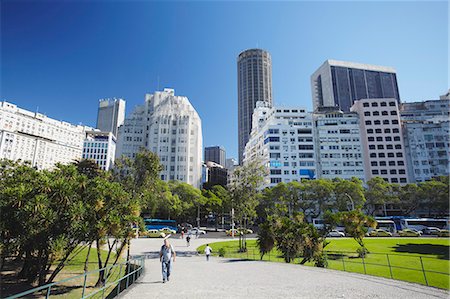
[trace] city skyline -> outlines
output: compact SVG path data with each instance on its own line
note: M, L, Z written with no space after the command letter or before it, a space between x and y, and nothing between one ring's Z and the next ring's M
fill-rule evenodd
M266 50L272 55L273 77L273 102L278 105L301 105L312 111L310 76L326 59L334 59L389 66L396 69L402 102L436 99L448 89L447 72L448 7L447 2L419 3L325 3L221 3L156 3L152 2L130 3L29 3L17 2L3 1L2 6L2 59L1 98L29 110L37 110L51 117L71 122L95 126L98 99L109 97L123 97L127 102L127 115L141 102L143 94L169 87L175 88L179 94L189 97L203 121L204 145L223 145L231 157L237 158L237 89L236 57L243 49L258 47ZM383 22L370 23L366 21L382 12ZM319 20L333 23L333 31ZM282 20L270 16L285 14ZM254 8L252 17L244 12ZM350 26L359 22L366 26ZM219 118L228 120L217 124ZM170 12L162 17L164 11Z

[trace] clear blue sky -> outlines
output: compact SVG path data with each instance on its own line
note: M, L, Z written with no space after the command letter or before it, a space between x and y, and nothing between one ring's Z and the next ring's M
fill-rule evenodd
M285 105L299 105L311 109L310 76L327 58L391 66L397 69L400 94L403 101L416 101L437 98L448 89L448 2L208 2L100 1L92 3L85 1L3 1L1 7L1 99L12 102L23 108L40 111L53 118L95 126L98 98L121 97L127 99L127 115L137 105L143 102L145 93L155 91L158 86L174 88L177 95L186 95L202 117L204 145L224 145L228 156L237 157L237 85L236 58L239 52L247 48L262 47L272 54L274 103Z

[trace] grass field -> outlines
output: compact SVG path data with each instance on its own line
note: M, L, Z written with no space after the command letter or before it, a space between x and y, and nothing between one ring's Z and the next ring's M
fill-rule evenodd
M370 253L363 259L357 257L356 250L359 246L352 238L327 238L330 243L326 248L328 260L328 268L333 269L379 276L423 284L445 289L449 289L449 254L449 238L366 238L365 243ZM238 240L209 244L213 250L213 254L217 256L219 248L224 248L226 253L224 257L237 258L260 259L259 250L256 244L256 240L247 240L248 251L244 253L238 253ZM284 262L277 250L273 250L262 258L265 261ZM205 245L197 249L199 253L203 253ZM294 263L299 263L300 258L294 260ZM307 264L307 266L313 266L312 262Z

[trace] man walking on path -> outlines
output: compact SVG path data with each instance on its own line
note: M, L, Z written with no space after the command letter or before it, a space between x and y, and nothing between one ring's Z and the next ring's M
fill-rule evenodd
M169 243L168 239L164 239L164 244L161 248L160 253L160 260L162 263L162 269L163 283L170 280L169 279L171 273L172 261L175 262L176 256L175 250L174 250L172 245Z
M208 246L210 245L208 244L206 244L205 251L206 256L206 260L209 261L209 257L212 251L212 248Z

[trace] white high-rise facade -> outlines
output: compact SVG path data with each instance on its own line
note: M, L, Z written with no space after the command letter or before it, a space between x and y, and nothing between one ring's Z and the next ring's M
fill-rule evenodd
M86 132L86 138L84 142L83 151L83 159L90 159L96 162L100 169L104 170L108 170L113 167L114 163L116 147L116 138L112 132L102 132L97 130Z
M307 112L304 108L292 107L293 108L281 107L269 107L267 103L262 102L258 102L253 115L253 122L251 135L244 152L244 164L254 161L260 161L268 170L265 180L264 187L270 187L282 182L300 181L302 179L314 179L316 174L313 123L312 114Z
M345 179L350 179L355 176L365 182L363 151L361 141L358 113L350 112L345 113L339 110L327 110L329 111L317 112L314 114L314 118L317 166L317 176L320 178L332 179L337 177Z
M400 111L406 150L409 174L411 182L421 182L426 181L438 176L448 176L450 172L450 148L449 144L450 128L450 99L441 96L441 100L434 100L422 102L407 103L403 103Z
M165 181L177 180L188 183L197 188L201 187L202 167L202 135L201 120L198 114L187 98L183 96L175 96L174 89L164 89L164 91L157 91L153 94L147 94L144 105L138 106L130 116L126 118L119 130L119 135L116 153L116 157L123 155L133 158L141 148L146 148L157 154L163 167L160 178Z
M405 148L401 129L400 118L397 99L394 98L390 99L363 99L356 101L350 109L358 114L360 119L360 131L364 155L364 159L366 182L373 177L378 176L391 183L405 184L409 182L407 169Z
M87 130L92 130L92 128L79 125L73 125L69 123L52 119L42 114L25 110L20 108L13 104L4 101L0 103L0 159L28 161L33 166L39 169L50 169L54 167L56 163L68 164L82 158L83 144Z
M98 129L104 132L112 132L116 138L117 137L118 129L124 122L125 114L125 101L122 99L112 98L114 99L101 99L99 102L98 112L97 119L97 129Z

